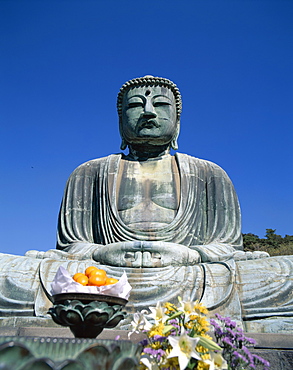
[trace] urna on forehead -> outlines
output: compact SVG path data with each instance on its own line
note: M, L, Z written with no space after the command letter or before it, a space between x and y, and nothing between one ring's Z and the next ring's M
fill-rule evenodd
M181 95L178 88L175 83L174 84L171 80L164 78L147 75L146 76L130 80L123 84L118 94L117 101L117 108L119 116L121 117L122 111L122 105L124 94L133 88L138 87L158 87L162 88L161 93L165 95L169 93L169 90L171 90L174 96L176 105L177 117L179 119L181 114L182 108L182 104Z
M123 101L131 96L140 95L147 97L151 97L155 96L160 95L166 96L170 98L175 102L175 98L174 94L170 88L163 86L158 86L146 85L144 86L133 86L129 88L130 89L126 91L123 96Z

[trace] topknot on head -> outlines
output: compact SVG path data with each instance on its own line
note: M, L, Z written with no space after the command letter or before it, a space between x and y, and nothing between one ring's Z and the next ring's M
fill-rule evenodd
M121 119L122 115L122 103L124 94L132 87L141 86L161 86L169 88L173 93L175 98L176 106L177 117L179 121L182 110L182 102L181 95L178 88L175 83L168 79L159 77L155 77L151 75L147 75L139 78L135 78L126 82L126 83L122 85L118 94L117 101L117 106L118 114Z

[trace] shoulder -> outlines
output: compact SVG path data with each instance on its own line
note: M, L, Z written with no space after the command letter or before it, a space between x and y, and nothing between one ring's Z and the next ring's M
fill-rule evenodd
M90 160L81 164L72 172L71 177L73 176L84 175L88 175L95 174L105 167L111 158L115 157L119 158L120 154L113 154L108 156Z
M217 185L221 184L224 186L228 186L228 188L234 187L231 180L227 173L218 165L213 162L207 160L201 159L185 154L178 153L176 156L178 159L179 166L182 171L190 176L193 176L207 183ZM222 187L217 186L218 189Z
M176 157L179 158L179 163L185 162L189 164L190 167L196 167L197 169L201 169L207 171L207 172L211 172L215 174L219 174L227 176L226 172L218 165L216 163L206 160L194 157L190 155L181 153L176 153Z

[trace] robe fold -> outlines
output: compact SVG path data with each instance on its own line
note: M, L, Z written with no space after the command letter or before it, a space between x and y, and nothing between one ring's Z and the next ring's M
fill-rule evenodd
M227 174L218 166L210 162L179 153L176 157L180 175L180 184L181 192L179 209L173 221L169 224L154 231L144 231L132 229L124 224L120 218L116 206L116 179L118 172L121 155L112 155L108 157L90 161L78 167L69 178L66 188L59 216L57 249L64 249L74 242L85 242L104 245L116 242L133 240L173 242L187 246L215 244L228 245L238 249L242 249L240 208L234 188Z

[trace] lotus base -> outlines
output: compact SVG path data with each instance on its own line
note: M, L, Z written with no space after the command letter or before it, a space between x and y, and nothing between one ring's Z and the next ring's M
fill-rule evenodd
M79 293L65 293L53 296L54 302L54 306L48 310L54 321L56 323L63 326L68 326L76 338L95 338L106 328L115 328L121 320L125 317L126 313L121 309L126 305L127 300L117 297L103 295Z

